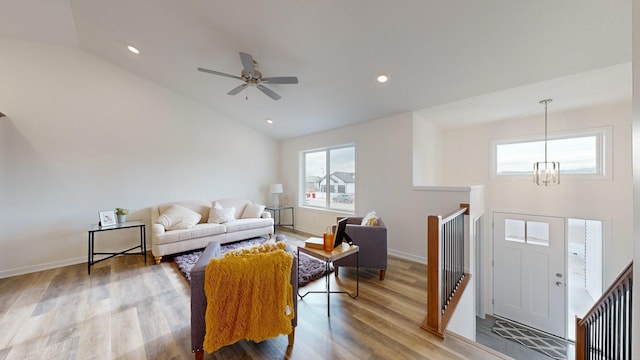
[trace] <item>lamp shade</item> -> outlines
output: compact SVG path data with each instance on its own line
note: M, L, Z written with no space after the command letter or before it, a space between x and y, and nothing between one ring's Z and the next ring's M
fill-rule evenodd
M270 187L270 193L274 194L278 194L283 193L283 185L281 184L271 184Z

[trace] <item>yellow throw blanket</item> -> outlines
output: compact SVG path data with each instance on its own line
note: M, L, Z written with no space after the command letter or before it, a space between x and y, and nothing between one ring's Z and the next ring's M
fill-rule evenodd
M205 282L204 286L207 302L205 318L206 330L203 348L210 353L243 339L259 342L283 334L292 333L291 321L294 317L293 292L290 282L290 274L293 261L293 255L285 251L286 244L278 242L265 244L229 252L222 257L211 259L205 271Z

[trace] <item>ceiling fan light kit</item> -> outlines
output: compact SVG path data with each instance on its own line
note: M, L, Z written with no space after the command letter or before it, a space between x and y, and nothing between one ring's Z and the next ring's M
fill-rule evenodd
M240 52L240 57L243 67L240 76L233 75L217 71L199 67L196 70L207 73L236 79L244 81L244 83L234 88L227 93L229 95L236 95L251 86L255 86L260 91L274 100L282 99L280 95L271 89L262 84L298 84L298 78L294 76L278 77L273 77L263 78L262 72L256 69L258 65L252 56L246 53Z

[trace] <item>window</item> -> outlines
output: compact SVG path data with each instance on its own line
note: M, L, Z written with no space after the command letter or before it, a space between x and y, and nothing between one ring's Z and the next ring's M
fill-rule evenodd
M578 175L584 177L601 178L610 177L611 156L611 128L604 128L559 135L550 135L547 142L548 161L559 161L561 175ZM529 140L498 141L494 143L494 174L500 176L533 175L533 164L540 161L544 161L544 139Z
M350 145L312 150L303 152L303 195L301 193L302 205L310 207L336 210L353 213L355 209L355 145Z

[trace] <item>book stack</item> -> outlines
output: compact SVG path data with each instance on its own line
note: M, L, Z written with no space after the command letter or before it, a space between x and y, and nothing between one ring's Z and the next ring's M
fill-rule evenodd
M323 238L313 237L309 238L305 241L305 246L306 248L310 248L322 250L324 249L324 242Z

